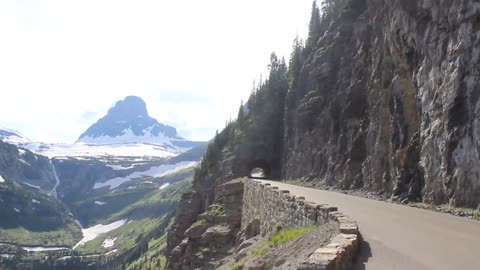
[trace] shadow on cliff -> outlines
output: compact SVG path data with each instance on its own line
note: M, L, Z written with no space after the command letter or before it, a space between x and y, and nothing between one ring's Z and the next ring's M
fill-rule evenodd
M364 240L361 234L359 234L359 253L355 261L354 265L352 269L355 270L362 270L366 269L366 264L368 261L371 256L372 258L372 254L370 246L368 242Z

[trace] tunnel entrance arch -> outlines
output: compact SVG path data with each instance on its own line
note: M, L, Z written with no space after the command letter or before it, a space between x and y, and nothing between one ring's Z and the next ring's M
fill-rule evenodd
M271 176L271 166L268 161L262 160L255 160L249 163L248 164L248 170L249 174L248 176L249 178L258 179L269 179Z

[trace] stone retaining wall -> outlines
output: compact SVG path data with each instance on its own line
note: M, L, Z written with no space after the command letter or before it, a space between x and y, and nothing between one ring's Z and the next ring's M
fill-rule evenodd
M276 187L273 187L269 184L249 179L245 181L243 203L242 220L241 229L248 234L254 235L259 233L263 236L267 237L274 233L276 224L281 223L286 227L294 227L317 226L332 221L339 223L340 234L333 239L327 246L320 248L313 253L303 269L351 269L353 260L358 252L358 227L355 221L339 212L337 207L305 201L305 197L298 197L292 194L287 190L280 190Z

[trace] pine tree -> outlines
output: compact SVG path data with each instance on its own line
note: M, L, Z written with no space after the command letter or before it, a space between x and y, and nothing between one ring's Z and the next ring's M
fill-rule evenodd
M294 41L289 63L288 76L288 80L291 86L293 86L296 77L297 77L303 63L303 59L302 55L303 49L303 43L297 36Z
M307 42L307 46L311 48L315 46L322 33L321 28L321 20L320 11L317 5L315 0L314 0L312 4L312 8L311 17L309 25L309 32Z

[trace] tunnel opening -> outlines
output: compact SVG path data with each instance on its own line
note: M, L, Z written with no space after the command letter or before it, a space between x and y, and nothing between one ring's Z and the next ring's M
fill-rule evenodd
M271 169L269 163L263 160L256 160L254 161L249 163L248 167L249 177L249 178L258 179L269 179L271 176Z

